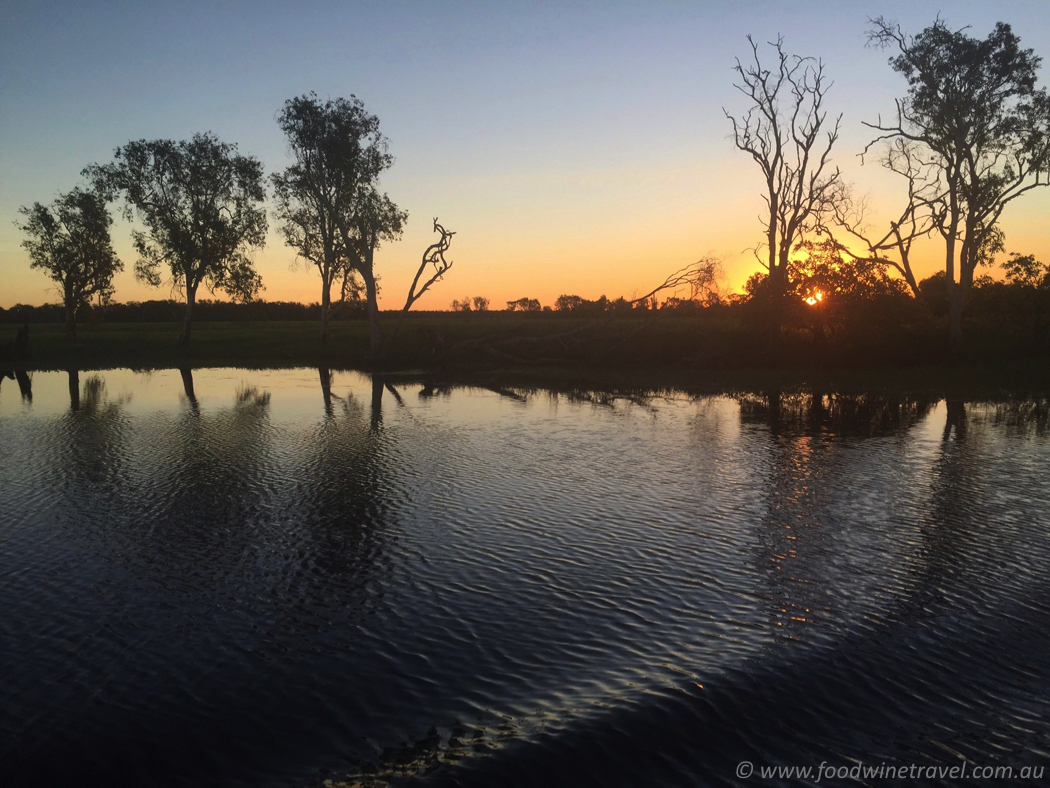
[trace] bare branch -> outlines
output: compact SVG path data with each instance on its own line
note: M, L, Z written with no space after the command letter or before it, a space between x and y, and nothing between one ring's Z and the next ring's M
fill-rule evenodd
M631 304L640 303L665 290L676 291L684 287L688 287L690 292L690 298L695 298L711 289L722 274L721 262L715 258L705 257L676 271L670 275L658 286L644 295L627 302Z
M733 128L733 140L738 149L750 155L762 171L765 189L762 198L767 212L759 218L764 230L766 260L760 260L776 290L786 291L791 249L809 233L823 233L842 188L840 171L830 167L830 153L838 139L842 115L836 118L833 128L826 130L827 115L823 101L832 84L825 75L823 62L808 57L788 56L781 36L769 44L774 50L775 65L769 69L762 65L758 44L748 36L753 61L745 65L738 60L734 69L739 79L734 85L752 104L739 119L723 109Z
M444 256L451 244L451 239L455 232L448 231L434 217L434 230L440 234L440 239L429 246L423 254L420 265L411 285L403 308L393 329L384 342L384 350L396 334L405 316L415 302L452 267L452 261L446 261ZM426 270L428 265L433 267L433 272L417 292L417 287Z

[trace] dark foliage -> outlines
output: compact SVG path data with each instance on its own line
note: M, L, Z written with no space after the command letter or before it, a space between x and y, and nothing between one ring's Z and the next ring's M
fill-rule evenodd
M320 305L273 301L254 301L247 304L204 299L196 303L195 317L206 322L234 322L318 320L320 316ZM180 321L186 305L171 299L138 302L112 303L103 308L92 306L82 308L77 319L88 324L107 323L170 323ZM0 308L0 324L23 324L59 323L64 321L64 308L56 303L34 306L18 304L7 310ZM363 309L344 311L335 320L347 320L363 316Z

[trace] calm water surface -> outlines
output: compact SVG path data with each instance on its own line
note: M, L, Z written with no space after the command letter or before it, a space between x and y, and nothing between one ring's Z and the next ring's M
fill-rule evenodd
M0 785L342 785L422 782L437 785L677 785L794 783L758 777L763 766L887 765L1045 767L1050 765L1050 442L1046 401L996 404L769 393L733 397L560 395L542 391L445 389L320 370L36 373L27 381L0 380ZM740 761L754 763L755 777L738 779Z

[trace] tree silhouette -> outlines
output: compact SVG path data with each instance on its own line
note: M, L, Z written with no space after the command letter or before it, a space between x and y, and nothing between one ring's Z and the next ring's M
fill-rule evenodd
M888 63L908 80L907 96L896 100L896 121L865 124L881 133L866 148L888 140L884 166L909 178L913 202L922 210L930 230L943 238L952 353L957 357L963 352L963 308L978 265L991 259L991 254L1003 244L997 225L1006 205L1034 188L1048 185L1047 166L1050 161L1050 100L1044 88L1036 89L1036 72L1041 60L1030 49L1022 50L1009 25L999 22L985 40L969 37L963 30L951 30L940 18L915 37L904 34L899 26L881 17L872 21L869 42L899 51Z
M292 189L325 213L325 221L335 228L351 265L363 280L370 331L372 356L379 357L384 346L378 304L378 283L374 268L374 254L380 243L400 238L408 215L378 190L378 178L394 161L387 152L387 141L380 132L378 118L368 113L356 97L323 101L312 93L288 100L278 117L278 123L287 138L295 163L286 170L284 176Z
M66 333L70 341L76 340L76 313L97 296L102 303L108 302L114 291L112 279L123 267L112 246L110 232L112 221L103 195L78 188L60 196L49 207L36 202L30 207L23 206L18 211L27 218L20 227L28 237L21 243L30 255L31 267L43 269L61 290L65 309Z
M420 265L407 294L406 301L391 332L381 348L381 353L397 333L405 316L415 302L450 269L453 263L443 257L451 244L451 238L455 233L444 228L435 216L433 230L441 235L440 239L429 246L423 253ZM429 264L434 270L420 286L420 282ZM487 299L482 299L487 309Z
M745 66L738 58L734 70L740 79L734 86L747 97L751 106L740 119L722 109L732 124L734 141L738 149L749 154L760 167L765 183L766 212L761 218L765 233L765 260L756 250L756 255L768 272L769 293L780 298L788 291L790 253L794 245L809 233L821 231L835 204L843 195L843 186L838 168L831 170L829 159L831 150L838 138L841 114L827 132L824 98L831 85L825 76L823 61L787 55L781 37L770 43L774 50L775 65L770 69L762 65L758 46L749 35L753 61Z
M341 306L362 302L362 283L357 272L358 262L355 249L348 249L328 210L328 205L333 202L320 199L315 190L308 187L301 175L301 169L296 165L282 173L271 175L276 205L275 216L280 223L279 230L287 245L295 249L299 256L315 266L321 278L321 303L320 332L322 344L327 344L329 337L329 321ZM331 289L338 282L340 286L338 301L333 305Z
M147 230L133 232L134 245L141 258L136 263L136 276L154 286L162 284L161 267L169 268L173 285L185 291L186 307L180 344L188 343L198 287L203 283L211 290L222 290L238 301L251 301L262 288L261 280L246 253L249 248L264 246L267 227L262 166L256 158L237 154L237 145L221 142L214 134L196 134L190 141L138 140L117 149L114 162L106 166L92 165L84 171L110 196L122 195L125 201L125 216L130 221L136 213Z
M539 300L526 297L511 301L507 301L507 311L537 312L541 311L541 306Z

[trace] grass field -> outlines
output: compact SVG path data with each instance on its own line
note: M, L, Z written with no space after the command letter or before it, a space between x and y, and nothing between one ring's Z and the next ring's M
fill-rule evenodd
M28 357L17 364L0 355L0 367L34 370L207 367L271 368L308 366L419 374L448 381L492 385L526 385L556 387L656 389L671 387L710 392L815 389L844 392L922 393L996 399L1006 396L1043 396L1050 391L1050 366L1045 359L976 361L963 367L923 363L888 364L877 358L858 357L853 363L829 363L798 345L781 363L770 363L750 345L755 335L715 321L676 316L654 320L596 321L592 319L496 312L463 316L448 313L418 314L405 321L382 366L373 365L369 351L367 325L364 321L334 322L328 350L322 348L315 322L196 323L188 348L178 347L178 323L92 324L80 326L76 343L66 342L62 324L31 324ZM19 326L0 324L0 349L9 354ZM484 339L497 336L511 353L485 353ZM447 349L464 346L463 352L451 353Z
M372 366L367 323L363 320L331 322L328 348L321 346L317 322L195 322L188 347L178 347L179 323L98 323L78 326L77 342L66 341L64 325L44 323L30 325L29 353L21 366L31 370L79 368L170 368L186 365L268 367L325 365L340 368L368 368ZM522 334L538 337L562 332L588 322L583 320L536 320L534 316L497 313L465 317L439 314L435 316L414 315L403 323L388 351L385 366L399 367L427 362L429 337L437 333L449 344L495 335ZM13 323L0 325L0 349L13 342L20 326ZM384 324L385 331L392 329L393 319ZM10 360L0 355L0 364Z

